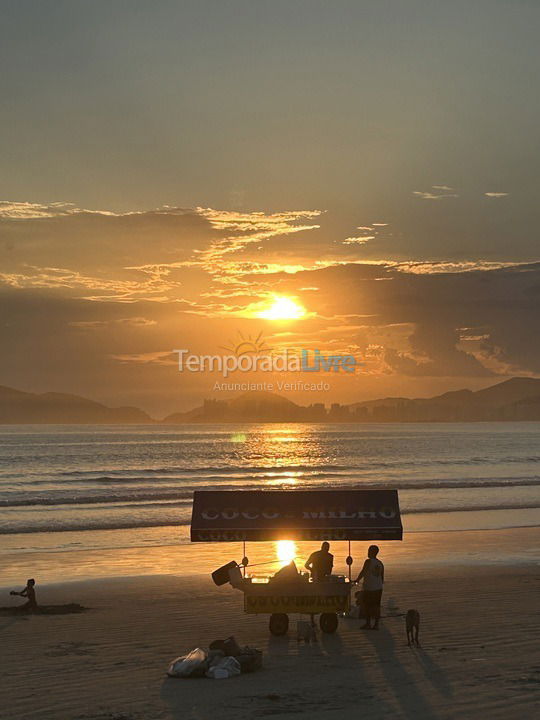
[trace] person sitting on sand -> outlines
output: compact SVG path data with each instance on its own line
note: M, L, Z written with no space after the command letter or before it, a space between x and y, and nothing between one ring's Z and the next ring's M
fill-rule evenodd
M305 568L311 572L312 581L316 582L323 581L331 575L333 567L333 556L329 551L331 545L327 542L323 542L319 551L316 551L311 554L305 564Z
M17 608L20 610L26 610L33 611L38 609L36 598L35 587L35 579L28 579L26 586L23 590L19 592L13 591L10 592L11 595L14 595L27 598L27 602Z
M380 609L384 580L384 565L377 557L379 550L379 546L373 545L368 548L368 557L365 561L362 570L358 576L356 583L363 579L363 595L366 617L366 621L361 629L373 629L378 630L380 615ZM373 628L371 628L371 618L375 619Z

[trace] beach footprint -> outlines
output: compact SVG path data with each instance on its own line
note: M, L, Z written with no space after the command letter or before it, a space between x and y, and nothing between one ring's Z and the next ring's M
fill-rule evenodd
M95 652L94 648L95 646L89 643L79 642L65 642L57 644L43 654L53 657L58 656L67 656L74 655L81 656L94 654Z

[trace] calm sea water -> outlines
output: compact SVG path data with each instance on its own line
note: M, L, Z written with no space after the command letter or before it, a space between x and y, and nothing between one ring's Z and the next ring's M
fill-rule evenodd
M19 549L35 547L37 534L47 533L47 547L59 548L68 536L73 543L73 530L80 533L75 544L95 546L98 536L112 538L111 530L179 526L187 530L190 518L192 492L197 489L312 488L390 487L399 489L402 512L406 517L435 512L465 512L498 510L502 525L531 524L531 509L540 508L540 423L480 423L443 425L225 425L166 427L132 426L2 426L0 434L0 544ZM122 534L122 543L135 541L136 532Z

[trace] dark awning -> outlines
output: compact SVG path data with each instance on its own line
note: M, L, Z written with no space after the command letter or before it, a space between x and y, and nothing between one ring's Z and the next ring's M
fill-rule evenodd
M267 541L283 539L300 540L402 540L402 528L397 490L307 490L289 491L259 490L255 491L195 491L194 496L191 531L191 541L196 542L258 541Z

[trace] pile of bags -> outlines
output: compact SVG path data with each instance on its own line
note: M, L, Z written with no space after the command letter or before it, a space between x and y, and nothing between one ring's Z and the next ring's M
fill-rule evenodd
M183 678L206 677L214 679L224 679L248 672L252 672L262 667L262 651L246 646L240 647L233 636L223 640L217 640L211 643L208 650L197 648L186 655L177 658L170 663L167 673L168 677Z

